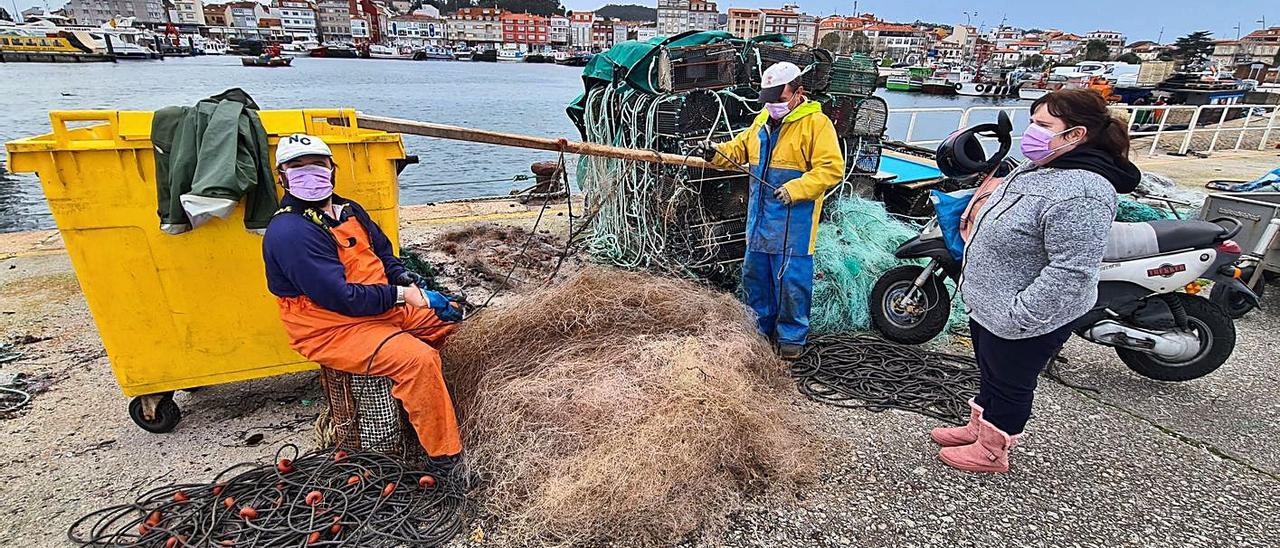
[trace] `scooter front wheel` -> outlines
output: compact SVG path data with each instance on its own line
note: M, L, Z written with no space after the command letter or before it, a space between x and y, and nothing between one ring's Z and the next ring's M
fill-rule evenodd
M873 326L888 340L900 344L920 344L933 339L943 332L949 319L951 308L951 297L941 277L932 274L919 290L913 284L925 269L919 265L904 265L887 270L876 282L869 297L870 314Z

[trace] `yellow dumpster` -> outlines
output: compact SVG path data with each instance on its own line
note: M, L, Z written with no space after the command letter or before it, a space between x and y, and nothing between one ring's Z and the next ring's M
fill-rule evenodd
M131 398L129 413L140 426L155 433L173 430L181 415L171 396L174 390L267 377L316 367L289 348L273 297L267 290L259 236L244 229L243 204L226 220L216 219L185 234L173 235L160 231L151 131L152 113L128 111L51 112L52 133L6 143L11 171L37 173L122 392ZM398 172L406 161L400 135L358 128L353 109L261 111L260 115L272 149L280 136L300 132L322 136L332 149L336 165L336 192L361 203L394 243L398 241Z

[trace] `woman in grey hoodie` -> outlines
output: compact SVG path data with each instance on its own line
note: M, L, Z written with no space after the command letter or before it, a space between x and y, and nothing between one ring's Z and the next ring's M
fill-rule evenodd
M1031 124L1024 133L1020 147L1028 161L1011 172L982 206L965 252L960 288L969 311L972 340L981 377L979 394L971 401L971 421L963 427L933 429L932 438L944 447L939 457L951 467L974 472L1007 472L1008 454L1029 418L1038 375L1071 335L1071 324L1095 304L1101 263L1117 204L1117 193L1134 190L1141 174L1127 158L1129 145L1126 123L1112 118L1101 95L1083 89L1053 92L1033 103Z

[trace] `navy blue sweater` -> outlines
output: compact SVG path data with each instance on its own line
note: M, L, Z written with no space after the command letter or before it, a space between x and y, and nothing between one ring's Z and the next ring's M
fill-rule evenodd
M348 316L370 316L383 313L395 306L396 286L388 284L352 284L346 282L345 269L339 257L334 235L300 214L309 204L287 194L280 205L293 207L294 213L279 213L271 219L264 238L263 252L268 288L277 297L295 297L304 295L323 308ZM391 242L362 207L353 201L333 195L333 203L344 205L339 221L322 214L321 219L333 228L354 215L369 237L372 248L382 261L388 281L394 282L406 269L393 252Z

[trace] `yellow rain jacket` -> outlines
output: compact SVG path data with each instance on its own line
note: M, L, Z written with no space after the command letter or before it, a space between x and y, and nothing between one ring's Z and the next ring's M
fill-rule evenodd
M747 251L809 257L813 252L824 194L844 179L845 166L835 128L817 102L809 100L801 104L785 117L779 126L771 127L767 111L762 111L751 126L729 141L716 145L720 153L713 162L725 169L747 163L752 174L747 224ZM773 196L774 189L780 186L787 190L794 204L789 208Z

